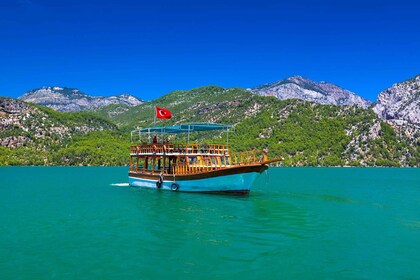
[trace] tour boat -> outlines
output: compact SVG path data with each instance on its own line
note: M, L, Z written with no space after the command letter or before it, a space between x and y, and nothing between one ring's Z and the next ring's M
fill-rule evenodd
M283 160L283 157L269 160L266 149L259 151L255 150L243 152L231 152L229 144L208 144L190 143L190 133L217 130L224 130L228 133L232 126L212 123L195 123L164 127L153 127L134 130L130 133L132 142L138 137L138 143L130 147L129 186L154 188L158 189L185 192L225 193L248 194L256 178L268 168L268 164ZM182 144L171 143L169 135L177 135L183 133L188 135L186 143Z

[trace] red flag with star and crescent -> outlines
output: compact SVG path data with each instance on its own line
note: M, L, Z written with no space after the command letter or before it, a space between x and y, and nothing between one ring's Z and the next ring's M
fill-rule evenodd
M156 118L165 119L170 119L172 115L170 111L169 110L164 108L156 107Z

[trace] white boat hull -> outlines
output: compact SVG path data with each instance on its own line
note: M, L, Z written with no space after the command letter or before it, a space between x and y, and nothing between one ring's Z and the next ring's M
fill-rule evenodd
M260 173L261 172L249 172L247 173L243 173L220 176L200 179L188 180L168 180L164 179L160 187L160 189L166 190L188 192L216 192L239 193L248 193L255 180ZM157 180L129 176L129 182L130 186L139 187L153 188L157 189Z

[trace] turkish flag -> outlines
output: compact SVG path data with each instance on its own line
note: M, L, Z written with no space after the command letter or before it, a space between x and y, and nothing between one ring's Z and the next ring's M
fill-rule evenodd
M170 119L171 117L171 113L168 109L157 107L156 108L156 117L162 119Z

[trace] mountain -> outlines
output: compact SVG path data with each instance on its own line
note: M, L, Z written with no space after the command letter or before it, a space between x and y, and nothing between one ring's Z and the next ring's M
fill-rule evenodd
M118 130L115 124L96 115L88 112L64 113L55 111L49 108L24 102L16 99L0 97L0 165L66 165L91 164L95 162L99 165L110 164L110 160L114 164L122 164L126 162L126 153L128 145L122 145ZM79 149L72 147L75 145L81 147L76 143L83 143L83 147ZM100 156L105 150L109 150L107 156ZM119 153L118 145L123 148L123 152ZM94 137L94 141L86 141ZM77 158L74 162L70 158ZM123 138L128 139L127 135ZM107 144L110 141L112 145Z
M93 111L94 113L105 118L107 118L112 119L118 115L123 113L129 110L132 106L124 104L111 104L106 106L98 108Z
M158 120L156 125L163 126L192 122L218 122L234 125L234 133L229 134L229 142L233 150L240 151L270 147L270 155L285 157L284 165L291 166L420 166L420 152L418 148L419 131L415 132L414 137L409 138L379 118L372 110L363 108L359 106L345 106L325 105L296 99L280 100L274 97L256 95L246 90L235 88L228 89L212 86L183 91L175 91L153 101L136 106L115 117L114 120L119 126L129 128L153 126L154 106L158 105L167 108L172 111L173 118L169 120ZM224 135L216 135L214 140L204 141L225 141ZM191 137L192 141L198 139ZM208 135L198 136L194 137L203 137Z
M227 89L216 86L208 86L185 91L181 90L174 91L155 100L131 108L126 112L118 115L111 119L118 125L130 129L139 126L146 126L153 125L155 110L155 106L161 106L169 108L173 113L172 119L163 121L157 118L157 125L169 125L187 122L219 122L231 124L239 122L244 118L244 114L251 115L259 110L260 108L253 109L248 107L256 96L243 89L233 88Z
M300 76L293 76L273 83L267 84L250 89L253 93L265 96L274 96L282 100L295 98L322 104L343 105L356 105L363 108L368 108L371 104L371 102L359 96L354 93L327 82L316 82Z
M16 99L0 97L0 142L1 146L14 148L22 146L30 146L33 144L37 144L46 140L58 143L64 137L71 137L77 134L85 134L93 131L112 130L117 128L112 122L96 116L90 113L81 112L68 114L54 111L45 107L33 105ZM36 145L40 150L45 148Z
M75 112L80 111L93 110L113 104L120 104L128 106L135 106L144 102L135 97L127 94L107 97L95 96L91 96L78 90L73 88L59 87L55 87L44 87L37 89L30 90L19 98L21 100L45 106L61 112Z
M420 127L420 75L403 82L397 83L386 89L381 92L373 109L382 119L399 124L410 123Z
M158 105L171 110L173 117L169 120L157 120L156 125L161 126L192 122L215 122L231 124L235 127L227 139L233 151L268 148L270 157L281 156L285 158L283 165L290 166L420 166L420 133L418 129L411 130L410 135L403 131L404 126L394 126L378 117L371 109L366 109L356 105L348 106L327 105L295 99L281 100L272 96L261 96L239 88L223 88L215 86L209 86L183 91L174 91L155 100L131 107L126 111L110 117L108 121L94 113L86 112L68 113L58 112L42 106L29 104L19 100L3 98L0 107L0 165L126 165L128 161L128 152L130 144L130 135L129 131L137 127L146 127L152 125L155 113L154 106ZM217 131L191 135L189 139L192 142L200 140L210 143L227 141L226 135ZM179 141L180 135L174 140Z

